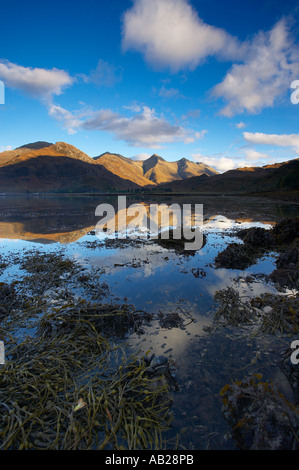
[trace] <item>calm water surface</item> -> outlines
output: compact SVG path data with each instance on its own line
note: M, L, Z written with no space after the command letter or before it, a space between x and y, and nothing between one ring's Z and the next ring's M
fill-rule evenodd
M127 198L127 205L138 202L149 204L153 202L170 204L174 202L204 204L204 232L208 240L201 250L189 256L180 255L150 241L143 243L105 243L104 233L101 243L92 231L99 218L94 217L97 205L104 202L113 204L117 210L117 197L63 196L59 197L0 197L0 250L3 255L22 253L28 250L37 250L42 253L60 250L68 257L75 259L87 272L99 267L102 271L101 282L109 284L109 293L105 300L132 303L139 309L155 314L153 322L144 328L144 335L131 334L126 339L128 351L137 351L143 354L150 349L156 354L165 355L173 361L180 390L173 393L173 405L174 421L172 435L185 428L179 440L188 449L213 448L217 449L234 448L234 444L227 434L229 428L222 416L219 390L232 379L241 378L251 371L262 372L265 377L272 378L288 396L292 393L288 384L280 370L274 365L278 352L286 346L286 342L270 335L254 337L241 328L207 333L204 329L212 323L213 297L216 291L231 286L245 296L255 297L265 292L276 293L276 288L257 274L271 274L275 266L275 253L269 253L245 271L213 268L214 257L231 242L241 242L236 236L236 230L253 226L271 227L279 218L298 214L298 205L248 198L207 197L189 198L147 199ZM162 329L156 316L158 312L166 313L177 312L184 317L185 328ZM11 281L25 275L16 264L5 270L0 278L0 282Z

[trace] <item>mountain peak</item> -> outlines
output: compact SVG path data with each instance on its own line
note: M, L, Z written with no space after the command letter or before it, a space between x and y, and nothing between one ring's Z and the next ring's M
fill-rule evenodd
M88 163L94 163L93 159L83 152L79 150L79 149L72 145L64 142L56 142L55 144L50 147L57 152L72 158L79 159Z
M51 143L43 141L36 141L38 142L30 143L26 144L16 148L15 150L24 149L30 149L34 150L43 149L41 148L49 147L53 145L53 143Z
M154 154L150 157L148 158L155 158L161 161L165 161L162 157L157 154Z
M101 158L101 157L112 156L112 157L116 156L123 159L125 158L127 158L122 155L117 153L114 153L107 151L97 156L93 157L93 160L97 160Z

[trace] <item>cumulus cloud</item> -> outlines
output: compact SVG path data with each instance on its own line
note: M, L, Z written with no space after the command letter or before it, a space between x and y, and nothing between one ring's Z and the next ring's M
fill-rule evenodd
M135 113L138 113L142 111L142 105L141 105L136 102L134 102L130 105L124 105L123 108L126 109L127 109Z
M268 32L260 32L253 39L248 48L245 60L241 63L233 65L222 82L215 86L213 90L213 95L222 99L228 103L221 111L220 114L229 117L243 112L256 113L267 107L272 107L278 98L287 92L293 79L298 77L299 73L299 50L295 43L291 37L286 19L282 19Z
M132 117L123 116L108 109L104 109L96 111L89 109L73 112L71 112L57 105L51 104L49 107L49 115L58 120L69 133L74 133L79 130L102 131L106 131L111 133L119 140L123 140L129 144L135 146L148 146L152 148L160 148L162 144L180 141L187 143L194 142L196 139L203 138L206 131L196 132L187 129L180 126L171 124L163 117L159 117L154 110L144 105L141 113L136 114Z
M150 154L146 153L142 153L138 154L132 157L132 160L139 161L143 161L149 158L150 156Z
M205 156L199 153L195 154L191 154L192 158L197 162L201 162L212 167L218 171L220 173L222 173L232 169L234 169L246 166L246 162L245 161L235 160L231 158L224 156L221 157Z
M75 114L55 104L51 103L48 107L48 114L53 118L63 124L63 128L67 130L70 135L75 134L80 128L82 124L82 117L80 114L76 116Z
M50 69L24 67L10 62L6 60L0 60L0 79L4 81L5 86L17 89L36 98L49 98L54 95L60 95L65 87L69 86L75 81L66 71L57 69L56 68Z
M123 20L123 31L122 44L125 51L130 49L140 51L144 56L146 61L155 67L166 67L176 72L182 69L193 69L208 56L216 55L224 59L236 59L242 56L245 46L224 30L205 23L198 15L187 0L134 0L133 6L125 12Z
M255 144L265 145L269 145L281 147L289 147L293 148L296 153L299 153L299 134L276 134L254 133L244 132L243 135L245 140L250 143Z

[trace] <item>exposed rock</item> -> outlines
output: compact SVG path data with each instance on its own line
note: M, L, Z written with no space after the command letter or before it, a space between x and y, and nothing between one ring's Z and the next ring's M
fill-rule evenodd
M290 218L285 218L278 222L272 231L276 239L278 244L289 244L299 237L299 217L297 217L292 219Z
M215 259L215 266L231 269L246 269L257 261L265 252L274 251L280 253L276 263L277 269L268 277L271 281L278 284L283 287L298 287L299 281L299 217L291 218L280 220L275 227L269 230L259 227L254 227L239 231L237 235L243 240L244 244L231 243L223 252L219 253Z
M268 248L275 246L276 242L275 238L271 230L267 230L263 228L259 227L253 227L247 230L243 230L238 234L241 239L243 239L244 243L249 244L253 246L259 247Z
M217 268L237 269L243 270L255 263L260 253L254 248L253 249L250 245L244 244L233 243L228 245L224 251L219 253L215 259L215 264Z
M276 262L277 268L281 269L282 268L295 269L299 259L299 251L297 246L291 246L290 249L283 253L279 256Z
M276 269L270 274L269 279L276 284L277 284L282 287L288 287L292 288L294 287L298 287L299 283L299 275L298 270L290 269Z

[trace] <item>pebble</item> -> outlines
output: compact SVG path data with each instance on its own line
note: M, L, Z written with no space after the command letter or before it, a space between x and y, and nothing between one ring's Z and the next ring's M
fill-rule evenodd
M263 310L264 312L265 313L269 313L274 309L270 306L266 306L266 308L265 306Z

